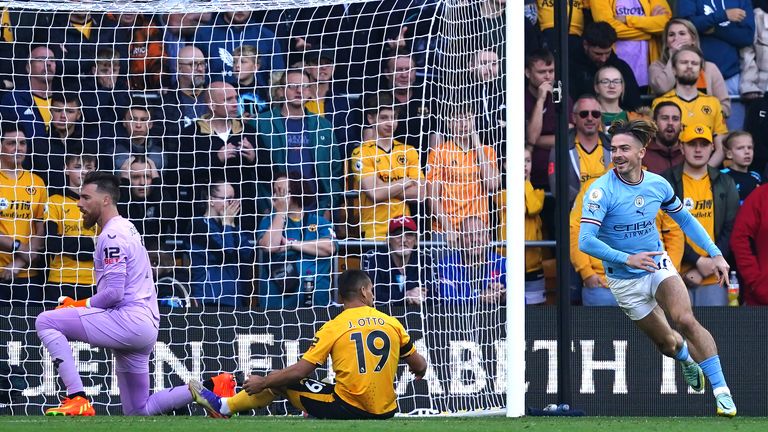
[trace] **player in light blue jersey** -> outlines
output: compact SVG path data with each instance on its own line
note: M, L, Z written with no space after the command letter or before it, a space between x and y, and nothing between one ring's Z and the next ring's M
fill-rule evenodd
M656 125L644 120L636 120L631 122L617 121L611 127L612 140L611 144L612 160L615 168L595 181L585 194L580 227L579 246L581 251L603 260L608 284L620 307L657 346L660 352L681 362L686 381L694 390L703 391L706 377L710 380L716 400L717 415L733 417L737 411L723 375L715 341L711 335L694 317L686 287L663 248L655 223L655 218L660 208L665 211L678 223L685 234L712 257L719 283L727 283L729 266L700 223L686 210L668 182L658 175L642 170L642 161L647 145L656 132ZM670 316L680 333L672 329L664 313Z

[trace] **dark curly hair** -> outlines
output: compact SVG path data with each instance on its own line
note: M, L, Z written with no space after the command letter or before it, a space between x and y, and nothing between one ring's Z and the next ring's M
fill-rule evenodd
M651 121L643 119L631 120L633 121L618 120L613 122L610 127L610 134L614 136L622 134L629 135L633 137L640 142L643 147L646 147L657 133L658 129L655 123Z

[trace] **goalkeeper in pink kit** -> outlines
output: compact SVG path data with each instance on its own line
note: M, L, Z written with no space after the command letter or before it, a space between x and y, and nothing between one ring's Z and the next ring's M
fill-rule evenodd
M67 391L67 396L59 407L47 409L45 415L95 415L95 411L87 397L68 342L74 340L86 342L92 346L112 349L116 361L115 365L124 415L155 415L185 406L194 400L186 385L165 390L149 395L149 358L157 339L159 326L159 314L155 288L149 258L140 236L133 224L119 215L116 207L119 197L119 179L110 173L92 172L85 177L78 204L82 214L84 226L91 227L97 224L100 228L94 258L96 294L89 299L75 300L67 297L60 299L61 305L54 310L41 313L37 318L35 325L38 336L49 352Z

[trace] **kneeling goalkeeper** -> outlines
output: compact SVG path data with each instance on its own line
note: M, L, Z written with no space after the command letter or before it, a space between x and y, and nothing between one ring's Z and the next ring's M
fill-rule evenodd
M426 361L416 350L409 336L399 321L373 308L374 295L371 281L363 271L349 270L340 275L338 296L344 311L319 329L310 348L297 363L284 369L274 371L265 376L251 375L244 384L244 390L230 398L220 398L196 381L190 382L190 390L196 402L205 408L212 417L225 417L239 412L266 407L279 396L287 397L292 405L316 418L331 419L384 419L393 417L397 409L394 385L399 360L404 359L418 380L426 373ZM330 354L336 378L335 385L307 378Z

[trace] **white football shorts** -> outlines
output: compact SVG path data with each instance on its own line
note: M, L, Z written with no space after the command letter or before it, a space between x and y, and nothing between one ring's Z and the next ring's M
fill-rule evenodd
M657 305L655 294L660 284L667 278L678 275L677 271L669 258L668 254L665 252L660 256L659 265L656 271L634 279L616 279L607 277L608 286L615 297L618 304L630 319L637 321L647 316Z

